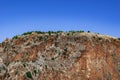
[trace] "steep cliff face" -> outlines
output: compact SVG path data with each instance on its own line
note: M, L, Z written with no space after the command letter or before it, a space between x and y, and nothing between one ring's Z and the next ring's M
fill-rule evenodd
M65 32L53 33L55 34L48 33L40 34L33 32L34 33L19 36L13 39L7 39L3 42L0 45L0 57L3 61L3 64L7 65L6 66L6 70L7 70L4 76L0 76L4 80L120 80L120 40L117 39L112 37L93 33L86 33L74 32L76 33L69 32L63 33Z

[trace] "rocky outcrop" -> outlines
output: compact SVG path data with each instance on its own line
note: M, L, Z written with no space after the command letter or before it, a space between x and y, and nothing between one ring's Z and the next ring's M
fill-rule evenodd
M33 32L32 33L23 35L17 36L12 39L7 39L3 42L0 45L0 58L2 58L3 62L7 67L7 76L4 77L4 80L120 80L120 40L116 38L104 35L97 34L93 33L81 32L71 32L47 33L43 33L45 34Z
M4 80L5 76L6 78L7 73L7 69L5 64L4 64L2 59L0 57L0 80Z

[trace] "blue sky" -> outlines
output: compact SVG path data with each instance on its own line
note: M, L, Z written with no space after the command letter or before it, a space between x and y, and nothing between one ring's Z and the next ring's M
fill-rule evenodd
M65 31L74 30L82 30L86 31L90 30L90 31L99 33L103 34L112 35L110 36L120 37L120 0L0 0L0 42L4 40L6 38L10 38L16 35L22 34L23 32L32 31L43 31L54 30L52 31L61 30Z

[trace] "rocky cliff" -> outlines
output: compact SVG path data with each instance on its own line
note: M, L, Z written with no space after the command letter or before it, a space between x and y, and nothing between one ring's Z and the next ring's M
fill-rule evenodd
M27 33L19 36L16 36L12 39L7 39L3 42L0 45L0 56L1 62L0 69L0 76L1 80L120 80L120 40L116 38L104 35L96 34L97 33L81 32L74 32L70 31L72 32L62 32L50 33L52 32L44 33L32 32L28 34ZM3 71L3 67L1 67L2 63L6 66Z

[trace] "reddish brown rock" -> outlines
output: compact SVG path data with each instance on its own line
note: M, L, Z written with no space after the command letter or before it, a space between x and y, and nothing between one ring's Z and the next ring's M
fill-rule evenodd
M4 59L3 60L3 63L6 64L8 71L5 77L4 76L4 80L120 80L120 41L116 38L104 35L97 34L93 33L84 33L74 32L76 33L69 32L65 32L67 33L62 32L62 33L47 34L47 33L42 34L34 33L26 35L22 35L17 38L12 39L8 39L6 40L0 44L0 58Z

